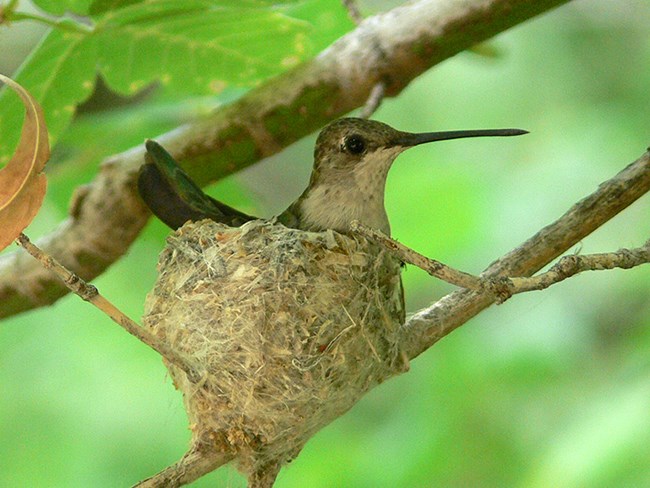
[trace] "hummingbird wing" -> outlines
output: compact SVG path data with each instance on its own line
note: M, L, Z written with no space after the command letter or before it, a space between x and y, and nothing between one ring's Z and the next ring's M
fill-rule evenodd
M173 229L177 229L189 220L196 221L207 218L233 227L237 227L255 218L239 211L207 195L191 179L164 148L153 140L147 140L145 144L146 151L145 158L145 164L141 167L138 179L138 190L145 203L158 218Z

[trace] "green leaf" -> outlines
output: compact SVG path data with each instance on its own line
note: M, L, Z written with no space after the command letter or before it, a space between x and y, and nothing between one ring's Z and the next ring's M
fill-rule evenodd
M312 52L311 54L315 54L325 48L335 40L350 31L355 27L346 10L342 5L341 0L308 0L298 2L294 5L287 5L282 10L285 14L297 19L301 19L307 22L314 27L309 36Z
M276 3L265 0L159 0L131 3L126 0L95 0L91 7L120 8L98 16L94 26L86 26L64 18L60 27L50 32L21 68L15 79L31 91L36 99L44 108L50 135L50 142L53 146L72 118L78 105L91 94L97 71L103 74L109 87L119 93L132 94L152 83L161 82L167 99L186 98L191 95L213 95L234 87L249 87L310 57L353 26L338 0L287 1ZM0 93L0 166L8 161L18 138L20 123L15 100ZM69 7L76 2L62 2Z
M95 16L111 10L116 10L136 3L140 3L145 0L94 0L90 6L89 11L89 15Z
M293 18L273 8L264 9L242 6L242 2L218 2L207 0L189 0L182 2L162 0L152 3L136 4L120 10L107 13L97 26L97 36L101 51L101 70L111 88L123 94L132 94L155 80L160 80L168 89L198 94L218 93L229 85L250 86L263 79L295 65L312 53L308 36L314 27L304 20Z
M113 10L117 10L137 3L141 3L146 0L94 0L90 6L89 13L94 16ZM281 4L295 3L301 0L286 0L282 1L272 0L212 0L212 3L216 6L224 6L228 4L232 6L265 7Z
M93 0L33 0L34 4L41 9L49 13L56 15L62 15L67 12L71 12L80 15L87 15L89 11L89 8Z
M78 105L90 95L94 86L96 61L97 57L94 39L83 34L53 29L48 34L25 64L21 68L15 78L18 83L27 88L43 108L52 146L69 123ZM17 98L9 95L5 88L0 95L0 166L8 161L18 139L23 115Z

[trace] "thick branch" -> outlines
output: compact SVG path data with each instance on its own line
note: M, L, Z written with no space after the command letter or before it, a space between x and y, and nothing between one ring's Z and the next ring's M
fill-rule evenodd
M340 39L313 60L262 85L231 105L200 121L183 126L156 138L201 183L213 181L275 153L333 119L362 105L378 82L384 82L386 95L395 96L415 78L436 64L517 24L569 0L422 0L363 21L356 30ZM127 152L108 158L91 184L77 191L70 210L70 217L51 233L38 241L38 246L87 281L93 279L125 253L148 219L149 213L137 196L134 183L137 171L143 160L143 148L139 146ZM14 253L0 258L0 318L52 303L68 291L54 276L26 256Z
M528 277L532 275L631 204L650 190L650 152L647 152L611 179L601 184L597 190L574 205L560 218L544 228L518 247L493 263L483 272L482 277L488 278L514 276ZM495 302L495 295L489 291L482 292L466 290L459 290L444 297L429 307L418 312L408 319L405 327L404 344L405 352L411 360L416 357L452 331Z

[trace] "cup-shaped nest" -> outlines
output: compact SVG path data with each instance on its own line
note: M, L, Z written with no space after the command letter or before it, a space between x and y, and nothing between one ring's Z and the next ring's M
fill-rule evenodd
M261 219L234 229L208 220L187 224L170 236L159 260L159 276L153 291L147 297L144 324L181 353L190 356L204 368L201 382L190 382L183 371L169 364L170 375L183 396L195 442L211 444L215 449L231 453L242 470L249 473L270 462L280 465L292 459L313 434L353 406L369 389L405 369L398 341L404 313L399 260L362 238L345 236L332 231L315 233L292 229Z

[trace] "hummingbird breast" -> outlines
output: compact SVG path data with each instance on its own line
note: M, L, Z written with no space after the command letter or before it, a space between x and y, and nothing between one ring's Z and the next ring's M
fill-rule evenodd
M390 229L388 220L383 203L383 195L364 195L362 191L334 186L317 188L306 198L301 203L301 227L308 230L319 230L330 229L342 232L348 232L352 221L358 220L370 227L389 233Z
M384 204L384 196L387 174L393 161L399 152L397 149L386 148L376 150L367 154L351 167L342 168L336 167L329 167L326 163L321 165L318 179L312 183L299 202L302 228L312 230L332 229L341 232L348 232L350 224L353 220L358 220L364 224L390 235L390 227Z

